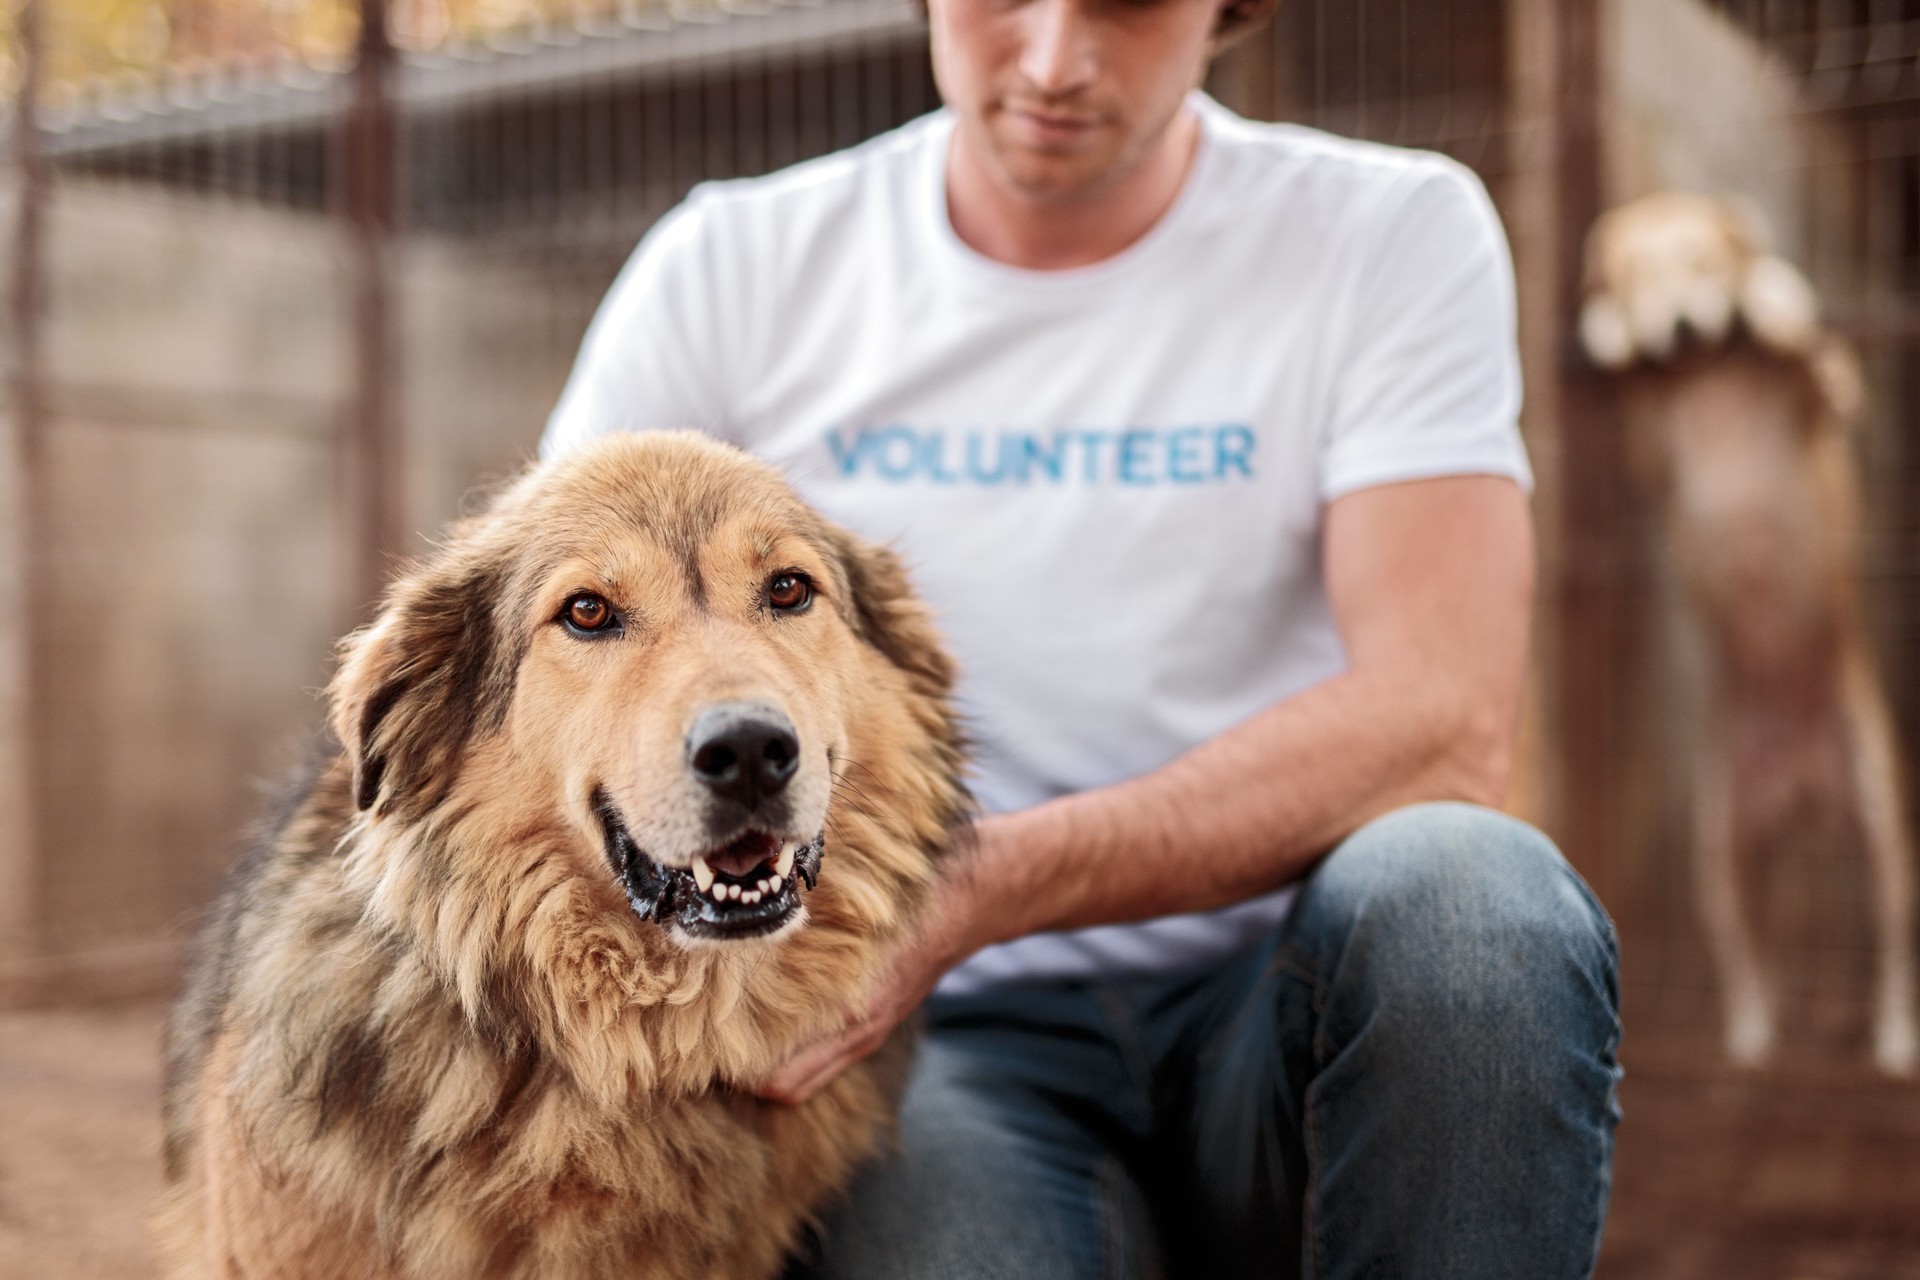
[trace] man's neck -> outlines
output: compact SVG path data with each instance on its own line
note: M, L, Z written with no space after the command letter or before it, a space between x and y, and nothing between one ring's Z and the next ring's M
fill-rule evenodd
M1192 109L1183 106L1152 149L1124 172L1093 189L1067 194L1036 195L1016 188L968 138L964 129L955 130L947 159L947 201L950 223L961 240L981 255L1009 265L1032 270L1062 270L1094 264L1118 254L1142 238L1171 209L1184 183L1198 147L1201 124Z

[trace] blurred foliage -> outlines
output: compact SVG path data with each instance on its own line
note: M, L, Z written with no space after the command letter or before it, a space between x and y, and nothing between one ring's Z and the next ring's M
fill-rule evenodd
M359 32L359 0L40 0L44 83L55 96L112 90L170 74L213 74L248 67L269 68L291 62L327 70L347 66ZM388 27L394 43L404 50L422 52L464 43L482 43L543 30L617 21L653 26L665 15L710 7L700 0L684 5L677 0L390 0ZM0 80L9 91L16 82L19 0L11 0L0 40Z

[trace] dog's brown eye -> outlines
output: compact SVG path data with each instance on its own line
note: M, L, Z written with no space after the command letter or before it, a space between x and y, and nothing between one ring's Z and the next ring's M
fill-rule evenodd
M770 606L777 611L792 612L804 608L812 599L812 583L803 575L786 573L775 576L769 583L767 589L767 599Z
M571 629L581 632L599 632L609 629L616 616L610 604L601 596L591 593L582 593L569 598L563 610L562 617Z

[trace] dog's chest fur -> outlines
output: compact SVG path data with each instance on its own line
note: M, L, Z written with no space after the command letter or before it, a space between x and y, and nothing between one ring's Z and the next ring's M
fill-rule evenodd
M904 1074L905 1041L841 1077L826 1093L801 1108L770 1105L725 1086L629 1088L614 1097L585 1088L513 1015L526 994L502 988L485 1005L500 1017L476 1019L409 945L368 923L332 845L345 821L345 775L335 771L321 782L234 886L173 1033L168 1155L177 1179L171 1235L181 1242L176 1274L338 1277L736 1277L774 1274L811 1212L881 1137ZM211 1203L222 1229L207 1233L198 1213ZM290 1274L289 1256L310 1269Z

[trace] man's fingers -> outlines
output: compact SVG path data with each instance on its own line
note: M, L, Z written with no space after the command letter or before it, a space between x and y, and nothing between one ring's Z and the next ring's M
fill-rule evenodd
M755 1090L759 1095L772 1100L791 1104L805 1100L801 1092L810 1081L838 1055L838 1046L832 1042L821 1042L804 1050L783 1064Z
M841 1041L837 1052L821 1063L811 1075L794 1090L796 1102L806 1102L852 1065L870 1056L884 1043L888 1033L888 1027L871 1027L862 1035L854 1039Z
M789 1105L799 1105L809 1101L830 1083L849 1063L841 1058L829 1064L816 1072L792 1090Z
M791 1064L761 1089L761 1097L787 1105L797 1105L809 1101L854 1060L849 1056L837 1053L825 1061L816 1063Z
M875 1052L885 1041L890 1028L884 1024L868 1022L805 1049L784 1064L756 1091L760 1097L790 1105L807 1102L844 1070Z
M789 1059L764 1082L758 1091L761 1096L791 1104L805 1101L826 1081L843 1068L847 1061L848 1044L855 1033L848 1031L805 1047Z

